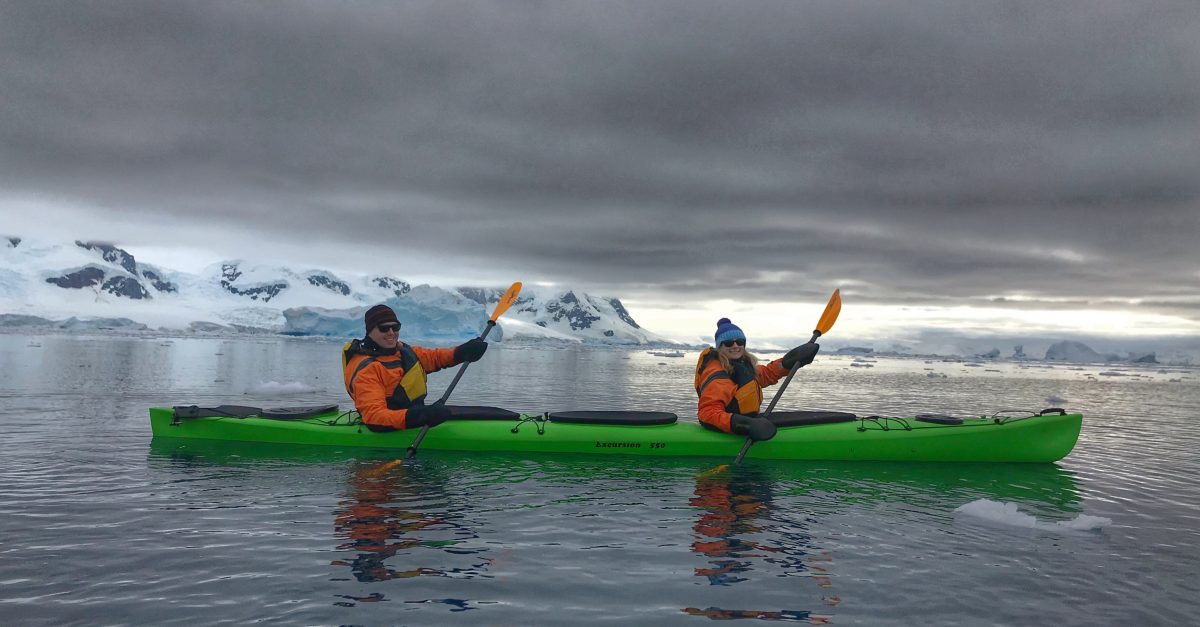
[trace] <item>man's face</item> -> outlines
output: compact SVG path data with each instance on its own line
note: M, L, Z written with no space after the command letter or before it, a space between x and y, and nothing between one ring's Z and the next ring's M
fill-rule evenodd
M387 349L391 349L396 347L398 342L398 331L401 325L397 322L386 322L375 327L368 332L368 337L381 347Z

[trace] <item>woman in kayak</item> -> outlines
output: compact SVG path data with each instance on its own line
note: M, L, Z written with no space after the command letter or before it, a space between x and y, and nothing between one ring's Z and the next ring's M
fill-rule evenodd
M455 348L429 349L398 341L400 323L391 307L380 304L368 309L364 316L366 337L346 344L343 349L344 383L365 425L372 431L385 431L439 425L450 417L450 411L441 402L425 405L427 374L465 362L474 362L481 358L487 348L487 342L477 337Z
M698 412L699 421L707 428L747 436L755 440L767 440L775 435L776 428L768 419L756 416L762 403L762 388L774 384L788 373L794 365L804 366L812 362L819 349L819 345L811 342L795 347L780 359L761 366L756 357L745 349L746 337L742 330L727 318L721 318L717 324L714 346L703 350L698 361L695 374L695 388L699 397Z

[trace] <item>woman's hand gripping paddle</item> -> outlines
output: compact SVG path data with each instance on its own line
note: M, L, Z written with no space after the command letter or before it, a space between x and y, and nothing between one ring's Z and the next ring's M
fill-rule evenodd
M835 289L817 325L809 342L814 342L822 335L828 332L836 321L841 309L840 289ZM770 415L784 391L800 367L800 363L796 363L791 369L786 378L775 394L762 417L766 418ZM734 460L734 464L740 464L754 441L748 437L742 448Z
M496 321L516 301L522 287L522 282L514 282L500 299L488 321L485 329L479 339L485 339L491 330L496 325ZM437 403L445 403L468 367L470 362L465 362L461 367L454 378ZM414 457L418 448L429 429L429 425L424 425L419 433L407 450L406 459Z

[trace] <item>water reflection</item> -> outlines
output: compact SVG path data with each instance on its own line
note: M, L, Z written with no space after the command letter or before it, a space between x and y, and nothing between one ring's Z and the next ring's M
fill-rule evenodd
M702 609L689 607L682 610L687 615L707 617L714 620L751 619L780 621L805 622L811 624L832 624L830 617L805 611L782 610L778 611L748 610L728 610L712 607Z
M453 467L436 461L408 463L396 458L396 451L351 450L314 446L278 446L248 443L156 438L151 443L150 459L168 461L175 470L208 470L201 478L218 478L232 475L212 475L210 469L231 470L262 478L277 471L293 477L304 470L332 465L345 467L342 494L332 509L334 549L342 555L328 563L349 576L335 575L330 581L373 585L425 577L461 579L491 578L491 561L468 514L476 504L451 491ZM395 588L386 587L336 595L335 605L344 607L393 600ZM294 498L291 482L268 478L261 486L280 491L255 493L253 500L259 504ZM478 609L475 601L457 598L405 599L404 603L446 605L451 612Z
M882 502L899 502L931 510L950 508L981 498L1006 502L1016 502L1035 513L1055 517L1077 515L1080 510L1081 495L1074 474L1054 464L869 462L793 462L786 475L776 475L778 494L809 499L823 511L836 511L855 504L874 504Z
M694 496L688 503L702 512L693 526L695 537L690 550L709 559L709 567L695 568L695 576L704 578L710 586L732 586L748 581L757 561L781 568L785 576L809 577L823 592L832 588L830 572L831 554L815 546L806 521L789 521L784 526L776 523L786 513L777 511L774 493L774 483L768 468L723 465L696 476ZM766 610L687 607L682 610L686 614L724 620L739 618L804 621L819 624L828 622L828 616L806 610ZM829 607L837 606L838 596L822 593L822 603Z
M472 538L476 537L472 532L432 511L420 511L423 504L446 501L445 478L434 476L424 467L419 480L412 479L413 467L396 460L385 462L357 462L352 466L350 492L335 511L334 536L345 541L337 546L338 550L355 552L353 559L332 561L332 565L349 567L355 579L360 582L375 582L424 576L454 576L471 578L487 567L486 561L475 564L473 568L448 570L421 565L414 560L421 555L421 548L448 549L465 542L464 536ZM457 537L450 539L433 539L448 531Z

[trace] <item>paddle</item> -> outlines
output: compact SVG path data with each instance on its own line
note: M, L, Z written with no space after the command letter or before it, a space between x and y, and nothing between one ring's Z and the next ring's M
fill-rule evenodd
M809 342L814 342L822 335L828 332L837 320L841 308L840 287L832 295L817 325ZM761 416L765 418L770 415L784 391L800 367L798 362L792 368L772 399L766 410ZM740 464L754 441L748 437L733 463Z
M479 338L484 340L496 324L496 320L516 301L522 287L522 282L514 282L500 299L487 323L486 327ZM441 398L436 402L444 404L469 366L470 362L465 362L461 367ZM424 425L419 433L407 450L406 459L414 457L419 446L429 429L429 425Z

